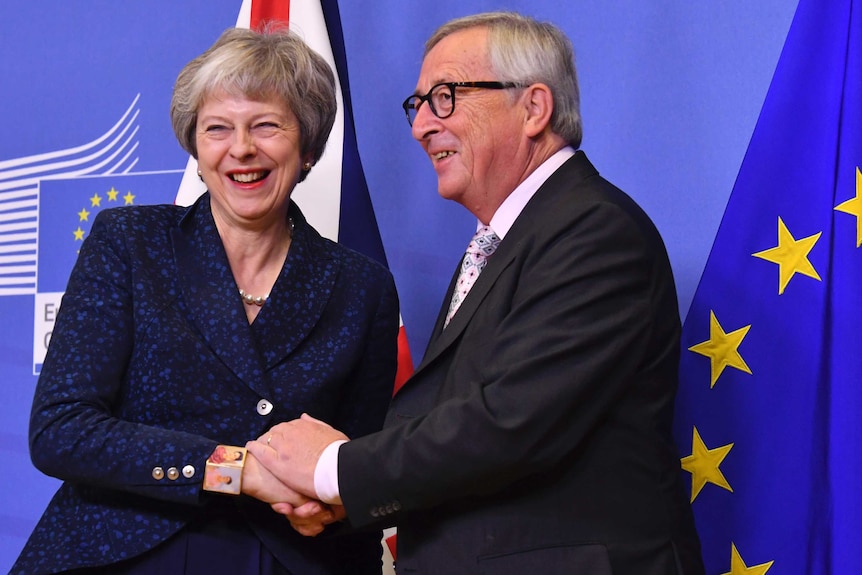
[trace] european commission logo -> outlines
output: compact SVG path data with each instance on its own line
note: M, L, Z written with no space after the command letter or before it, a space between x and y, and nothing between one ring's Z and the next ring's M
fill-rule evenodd
M33 372L38 375L45 356L64 290L80 249L99 211L108 208L149 204L174 203L183 171L175 171L44 180L40 184L38 222L38 247L34 323Z
M183 170L161 172L131 173L138 162L140 99L139 93L118 120L102 134L93 140L74 147L0 162L0 296L35 296L33 355L33 373L37 375L41 369L63 293L80 249L98 212L109 207L130 206L143 204L174 203L183 175Z

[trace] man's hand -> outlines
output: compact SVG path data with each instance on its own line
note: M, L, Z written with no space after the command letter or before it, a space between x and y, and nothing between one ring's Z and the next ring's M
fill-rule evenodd
M248 442L246 446L255 459L282 483L294 490L312 499L317 499L314 483L314 475L316 466L321 454L328 445L335 441L348 439L343 433L304 413L301 418L276 425L255 441Z
M342 520L346 517L346 512L343 506L337 505L329 505L321 503L322 511L313 505L320 502L313 501L298 507L295 507L287 503L277 503L272 505L273 510L286 516L295 530L305 536L315 536L322 532L327 525Z
M303 509L305 514L311 515L316 512L322 512L324 509L322 504L299 493L284 484L256 459L252 452L247 453L242 475L242 493L256 498L270 504L286 504L299 509Z

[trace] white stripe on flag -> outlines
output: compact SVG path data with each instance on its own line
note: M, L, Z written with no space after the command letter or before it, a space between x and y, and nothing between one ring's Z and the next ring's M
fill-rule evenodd
M297 186L293 198L298 204L309 221L323 236L337 241L338 237L341 197L342 161L344 138L344 111L343 98L321 4L317 1L294 2L290 6L290 28L306 41L309 46L323 57L330 66L335 76L337 104L337 115L324 153L305 181Z

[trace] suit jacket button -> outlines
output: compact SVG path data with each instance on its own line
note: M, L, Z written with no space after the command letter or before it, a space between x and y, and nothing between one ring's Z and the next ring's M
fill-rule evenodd
M152 477L156 480L160 480L164 478L164 471L162 467L158 467L153 468L152 473Z
M272 411L273 407L272 403L265 399L261 399L257 405L257 411L260 415L265 416L269 414Z
M370 515L375 518L379 518L381 514L379 508L370 508Z
M179 478L179 472L176 467L170 467L167 471L167 476L169 480L174 481Z
M185 478L191 478L195 475L195 470L194 466L190 465L185 465L182 470L182 473Z
M396 512L401 510L402 508L402 506L399 501L397 501L397 500L393 502L392 507L393 511L395 511Z

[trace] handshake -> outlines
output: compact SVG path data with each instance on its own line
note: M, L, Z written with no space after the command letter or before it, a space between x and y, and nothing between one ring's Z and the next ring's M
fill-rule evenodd
M323 422L303 413L302 418L276 425L256 440L250 441L246 444L247 454L242 473L241 492L270 504L274 511L286 516L295 530L305 536L315 536L322 532L327 525L346 518L346 513L339 497L329 497L327 501L321 501L315 486L315 471L322 452L333 442L348 439L344 434Z

